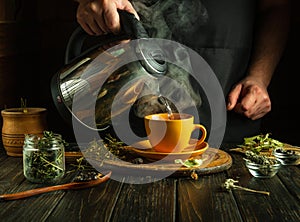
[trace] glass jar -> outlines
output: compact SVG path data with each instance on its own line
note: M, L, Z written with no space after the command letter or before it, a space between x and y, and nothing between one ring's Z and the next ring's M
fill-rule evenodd
M57 134L52 134L51 137L39 137L36 135L30 134L25 136L24 144L23 149L23 164L24 176L30 181L34 183L55 183L64 176L65 170L65 164L64 145L62 141L61 135Z

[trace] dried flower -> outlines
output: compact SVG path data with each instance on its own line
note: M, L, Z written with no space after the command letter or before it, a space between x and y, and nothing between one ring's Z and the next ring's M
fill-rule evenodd
M195 171L194 169L191 173L191 175L190 175L192 179L197 180L198 180L198 175Z
M231 179L226 179L226 180L222 186L223 187L227 190L233 189L237 189L246 191L256 193L264 194L269 196L270 194L269 192L263 191L259 191L247 188L240 186L234 184L239 182L238 181Z

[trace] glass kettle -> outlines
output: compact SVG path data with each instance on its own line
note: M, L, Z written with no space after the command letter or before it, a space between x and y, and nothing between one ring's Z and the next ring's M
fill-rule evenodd
M118 35L106 35L101 37L97 37L97 43L83 50L84 46L88 39L96 38L85 33L81 27L78 27L72 34L67 45L65 59L65 66L52 77L51 86L52 97L57 109L64 119L69 122L74 118L87 127L99 131L107 129L111 124L112 118L119 115L123 112L128 111L139 98L144 91L157 91L156 78L165 74L167 70L167 64L164 58L165 56L159 45L153 44L141 23L136 19L134 15L125 11L119 11L122 32ZM107 49L107 45L115 44L114 46ZM125 42L120 40L130 40Z

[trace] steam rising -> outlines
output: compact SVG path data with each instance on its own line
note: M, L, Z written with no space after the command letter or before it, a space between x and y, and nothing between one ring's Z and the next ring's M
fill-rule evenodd
M206 9L202 2L198 0L133 0L132 3L134 7L138 12L142 22L150 37L155 38L169 39L184 42L183 36L188 35L197 27L206 23L208 19L208 14ZM160 46L165 51L167 57L172 60L170 64L168 64L168 70L164 78L158 79L159 83L160 93L174 104L176 104L176 110L182 110L194 106L200 106L202 102L200 96L190 84L191 79L190 74L192 71L189 54L188 54L187 50L180 45L175 46L173 44L169 46L167 45ZM153 101L149 101L149 96L138 101L139 107L136 111L137 116L142 117L148 114L159 112L160 107L155 100L155 98L152 98ZM149 104L153 107L149 110ZM174 65L175 62L180 65ZM185 66L185 70L181 68Z
M170 39L179 41L184 40L175 34L180 33L181 36L187 35L195 28L206 23L208 19L208 15L207 11L205 7L200 0L131 0L132 4L139 14L142 22L150 37L155 38L159 38Z

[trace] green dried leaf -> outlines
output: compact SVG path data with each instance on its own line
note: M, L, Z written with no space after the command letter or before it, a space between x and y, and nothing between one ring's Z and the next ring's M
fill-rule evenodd
M181 159L177 159L173 161L176 163L181 164L188 168L201 166L203 162L201 159L188 159L184 161Z
M262 151L268 151L275 148L282 147L283 145L283 143L275 139L271 138L270 137L270 133L266 133L268 134L262 134L251 137L248 137L244 138L244 143L238 146L246 150L249 150L257 154L261 152Z

